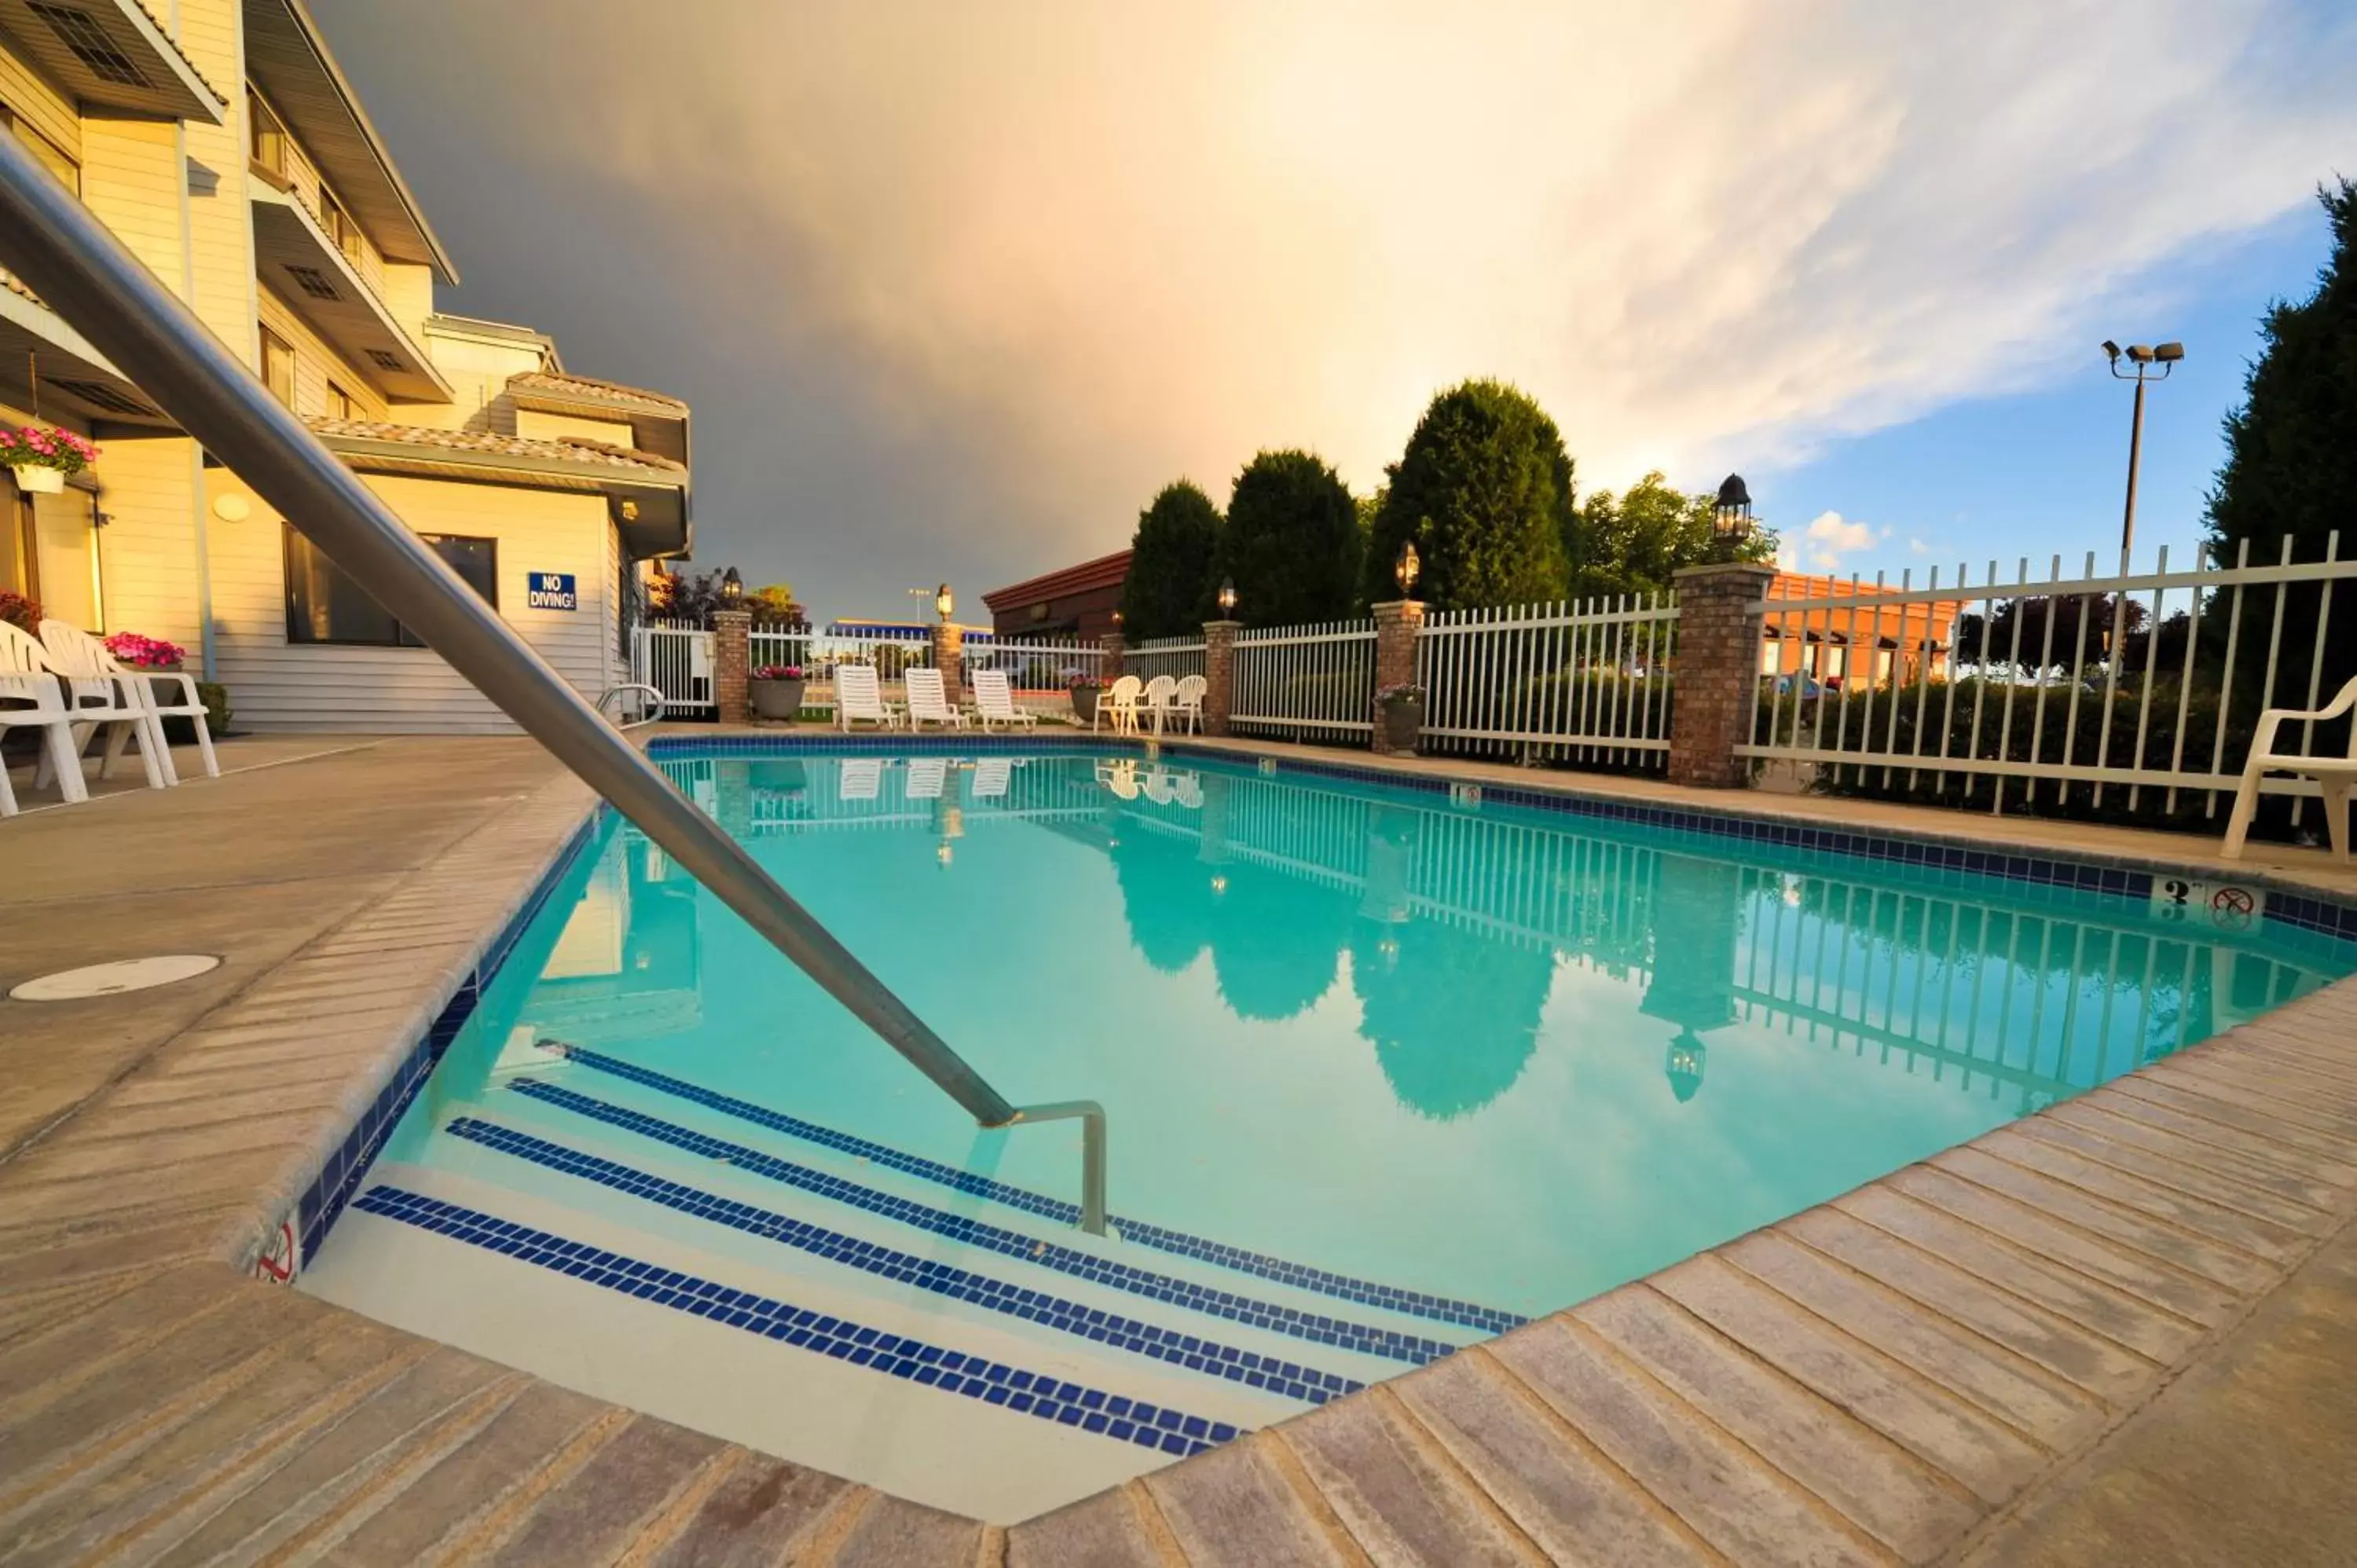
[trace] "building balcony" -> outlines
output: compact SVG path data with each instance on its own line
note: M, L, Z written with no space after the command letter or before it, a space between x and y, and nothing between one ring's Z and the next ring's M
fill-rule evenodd
M272 182L267 171L256 164L251 188L257 274L389 401L448 403L454 392L420 347L414 343L307 208L293 195Z
M226 100L195 70L139 0L0 0L0 30L86 110L224 124Z

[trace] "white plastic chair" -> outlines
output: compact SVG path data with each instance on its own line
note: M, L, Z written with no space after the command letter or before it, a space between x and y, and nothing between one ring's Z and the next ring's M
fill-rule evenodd
M1177 683L1175 677L1165 674L1155 676L1146 682L1137 705L1137 719L1141 728L1150 716L1157 735L1160 733L1173 712L1173 696Z
M1133 758L1124 757L1120 759L1096 764L1095 778L1120 800L1133 801L1140 798L1141 788L1136 772L1136 763Z
M1200 733L1202 704L1208 687L1207 678L1200 674L1189 674L1178 679L1170 700L1170 707L1174 716L1185 719L1189 733Z
M1009 679L1005 671L979 670L974 673L975 708L984 730L1001 724L1028 730L1036 726L1036 715L1014 704Z
M2269 709L2262 713L2226 831L2222 854L2229 859L2240 858L2258 801L2260 782L2265 773L2281 771L2314 779L2319 786L2331 848L2337 859L2350 858L2349 800L2352 786L2357 786L2357 720L2352 720L2351 739L2346 757L2313 757L2276 753L2273 748L2279 725L2292 721L2330 721L2357 710L2357 678L2352 678L2323 709L2312 710Z
M148 671L124 665L99 639L69 622L48 618L40 623L39 632L44 649L56 667L72 675L109 677L145 713L166 784L176 786L179 781L160 722L166 717L182 717L191 721L207 777L220 777L218 760L210 733L208 714L193 678L184 672ZM119 733L113 751L118 753L122 743Z
M1136 733L1136 706L1143 684L1137 677L1125 675L1115 680L1101 695L1091 726L1093 733L1099 718L1105 719L1116 735Z
M910 800L933 800L941 799L944 791L950 758L942 756L911 757L907 761L904 782L904 799Z
M72 715L67 707L59 680L52 673L40 644L12 624L0 621L0 736L16 727L35 727L44 730L42 755L48 766L36 771L57 778L63 801L73 803L87 800L87 790L80 765ZM0 766L0 816L14 816L20 810L5 766Z
M1175 797L1174 780L1170 773L1157 767L1146 775L1143 787L1144 794L1148 800L1156 804L1168 805L1173 803Z
M899 719L896 709L883 699L877 671L872 664L839 664L834 671L836 727L848 733L856 722L869 722L885 730L897 727Z
M840 800L874 800L878 798L884 759L877 757L845 758L840 764L837 796Z
M159 725L154 726L129 684L108 672L83 673L63 668L47 647L13 625L0 625L0 631L16 650L0 657L0 668L29 673L46 671L56 680L63 705L73 726L64 753L54 746L45 748L36 774L36 788L44 786L56 776L67 800L86 799L81 759L81 752L94 730L110 729L109 743L101 769L101 778L110 777L125 744L137 743L149 788L167 788L167 776L159 759L163 752Z
M1177 774L1173 789L1174 798L1178 805L1190 809L1200 809L1204 805L1200 774L1189 771Z
M909 728L919 730L928 722L957 729L965 727L965 717L946 697L942 672L938 669L911 668L904 675Z

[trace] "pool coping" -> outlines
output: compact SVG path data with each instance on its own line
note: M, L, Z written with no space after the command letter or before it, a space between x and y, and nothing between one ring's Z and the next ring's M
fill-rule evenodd
M1750 1559L1796 1548L1920 1562L1960 1551L2085 1455L2232 1333L2268 1294L2357 1215L2357 981L2343 981L2157 1063L1811 1209L1421 1369L1049 1514L1004 1530L947 1517L839 1481L813 1524L839 1561L864 1541L891 1562L1066 1562L1086 1551L1107 1562L1351 1561L1436 1548L1464 1561L1662 1550ZM418 1058L480 987L584 842L600 810L576 783L560 779L416 874L414 887L282 963L243 996L278 1023L208 1022L208 1044L235 1061L293 1060L329 1021L350 1046L343 1098L288 1134L232 1225L210 1223L198 1251L215 1265L276 1275L273 1249L358 1181L361 1153L396 1120ZM154 1275L187 1266L189 1237L126 1230L100 1199L61 1221L39 1256L11 1262L0 1302ZM2031 1473L1968 1482L1920 1452L1925 1439L1887 1412L1904 1407L1990 1426L2040 1456ZM707 1439L651 1530L686 1530L756 1458ZM1921 1483L1907 1511L1842 1495L1826 1455L1862 1455ZM472 932L421 969L403 928L425 908ZM503 1528L594 1499L546 1485ZM1775 1271L1798 1267L1830 1292L1804 1305ZM2126 1346L2159 1324L2179 1353L2156 1358ZM1934 1359L1878 1348L1904 1331L1942 1348ZM588 1401L610 1432L660 1425ZM1701 1316L1713 1293L1750 1305L1722 1322ZM1189 742L1222 755L1257 755L1259 746ZM2021 1409L1988 1392L1996 1385L2021 1391ZM544 1385L509 1379L511 1402ZM2147 1279L2139 1295L2103 1276ZM34 1348L72 1333L40 1326ZM2207 1305L2185 1317L2189 1285ZM569 1475L590 1461L565 1448Z

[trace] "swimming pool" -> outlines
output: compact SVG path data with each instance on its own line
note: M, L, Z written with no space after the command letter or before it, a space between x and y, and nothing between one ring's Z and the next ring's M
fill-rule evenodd
M1176 753L1158 759L1084 746L920 751L767 745L779 755L671 755L662 765L993 1083L1017 1102L1095 1098L1110 1115L1112 1238L1076 1231L1080 1134L1072 1123L984 1133L647 843L608 818L563 874L302 1276L303 1288L592 1392L937 1505L1009 1522L1373 1382L1821 1201L2357 970L2357 945L2181 893L2140 873L1943 857L1920 846L1798 843L1685 815L1635 820Z

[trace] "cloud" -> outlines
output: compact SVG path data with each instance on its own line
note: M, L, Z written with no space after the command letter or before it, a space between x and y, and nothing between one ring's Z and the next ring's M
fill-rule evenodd
M1845 519L1839 512L1829 510L1820 513L1803 529L1779 540L1778 563L1787 570L1829 573L1838 569L1844 556L1867 550L1889 537L1888 530L1878 532L1865 523Z
M1217 493L1258 446L1310 445L1371 488L1433 391L1471 373L1514 379L1556 415L1588 485L1620 487L1653 466L1695 489L1728 466L1791 464L1829 437L1906 420L1953 397L2030 385L2080 350L2059 329L2093 300L2150 289L2149 267L2294 209L2357 139L2352 14L2290 0L2031 0L1931 8L1859 0L1688 0L1666 6L1336 5L689 6L661 28L619 0L537 7L321 1L367 92L412 100L407 124L449 166L425 188L499 255L517 220L484 160L571 197L584 216L548 269L597 269L607 285L569 280L568 359L594 373L608 334L662 384L695 383L705 536L770 575L877 603L905 582L950 575L978 588L1117 544L1159 483L1189 473Z

